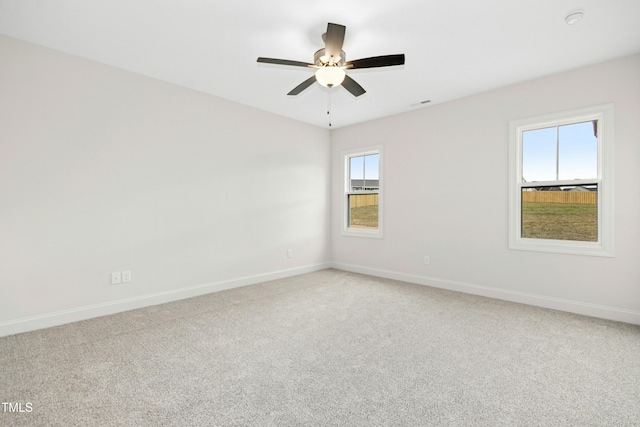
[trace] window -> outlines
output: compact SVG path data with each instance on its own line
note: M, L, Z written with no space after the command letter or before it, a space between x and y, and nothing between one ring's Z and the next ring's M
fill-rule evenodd
M348 235L370 237L382 237L382 220L381 209L382 193L381 189L382 177L382 151L380 146L370 149L344 153L345 169L344 221L343 234Z
M609 256L613 256L613 106L606 105L510 122L510 248L564 253Z

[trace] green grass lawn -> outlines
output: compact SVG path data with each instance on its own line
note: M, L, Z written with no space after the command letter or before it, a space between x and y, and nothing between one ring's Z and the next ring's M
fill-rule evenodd
M378 229L378 205L372 205L370 206L365 206L351 209L351 217L350 226L356 228L367 228Z
M584 241L597 241L598 234L597 227L597 205L542 203L528 203L524 202L522 208L522 237L527 238ZM351 217L350 226L356 228L367 228L374 229L378 228L378 205L351 208Z
M526 203L522 203L522 237L527 238L584 241L597 241L598 236L597 223L597 205L562 204L548 203Z

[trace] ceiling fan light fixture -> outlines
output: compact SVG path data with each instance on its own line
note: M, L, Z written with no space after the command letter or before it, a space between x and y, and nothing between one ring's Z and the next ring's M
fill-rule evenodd
M329 87L339 86L343 81L346 74L343 68L335 66L323 66L318 69L315 74L316 79L322 86Z
M327 65L340 65L341 60L342 62L342 57L340 56L332 56L322 55L319 59L320 64Z

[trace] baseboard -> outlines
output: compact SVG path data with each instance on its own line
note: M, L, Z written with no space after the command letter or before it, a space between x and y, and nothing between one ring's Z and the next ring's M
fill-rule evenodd
M232 279L218 282L199 285L82 307L7 321L0 323L0 337L56 326L64 324L175 301L221 291L294 276L330 268L364 274L455 291L520 303L622 322L640 325L640 312L636 311L588 303L496 288L467 283L348 264L334 262L313 265Z
M410 274L355 265L333 262L331 267L336 269L406 282L466 293L513 302L552 309L604 319L640 325L640 312L624 309L541 295L508 290L437 278Z
M330 263L322 263L307 266L232 279L218 282L199 285L125 299L86 306L51 313L12 320L0 323L0 337L41 329L93 318L175 301L221 291L289 277L330 268Z

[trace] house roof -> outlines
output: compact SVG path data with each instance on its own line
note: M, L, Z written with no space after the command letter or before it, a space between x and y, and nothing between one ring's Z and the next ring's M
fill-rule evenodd
M640 1L632 0L560 2L556 0L517 1L489 0L424 1L410 0L399 2L380 1L330 0L312 3L289 0L247 0L242 2L125 0L42 0L18 1L0 0L0 34L24 40L234 101L319 126L335 128L430 106L469 95L640 52ZM294 98L286 93L313 74L313 69L262 64L255 62L258 56L313 62L313 53L324 46L321 37L329 22L347 25L344 48L348 60L403 52L406 56L406 65L380 69L346 71L366 89L366 95L355 98L343 88L328 89L315 84ZM568 25L564 18L575 8L584 10L584 19L575 25Z
M377 179L368 179L364 180L360 179L351 179L350 184L351 182L351 187L364 187L366 184L366 188L379 188L379 180Z

